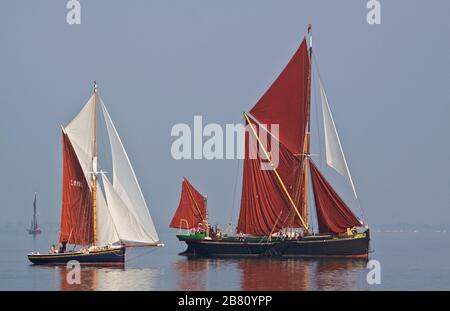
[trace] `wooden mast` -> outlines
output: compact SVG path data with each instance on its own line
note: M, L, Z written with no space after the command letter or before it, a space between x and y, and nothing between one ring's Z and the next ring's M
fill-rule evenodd
M253 134L257 140L264 153L265 157L268 159L277 179L280 184L290 203L294 209L302 224L307 231L308 229L308 225L304 220L299 211L296 205L288 191L282 179L274 165L271 160L269 155L260 139L255 130L249 118L246 113L243 113L244 116L248 124L249 124Z
M97 85L95 80L94 83L93 106L93 162L92 185L92 193L93 207L94 241L94 247L97 242L97 184L96 180L97 168L97 119L96 115L97 107L96 109L97 103Z
M310 69L310 73L308 79L308 89L309 97L307 121L307 132L305 133L305 137L303 149L303 155L305 159L303 163L303 206L302 205L303 210L303 214L306 222L309 228L308 219L309 204L308 181L308 177L310 154L310 136L311 124L310 120L311 110L311 88L312 66L312 29L310 24L308 28L309 39L309 49Z

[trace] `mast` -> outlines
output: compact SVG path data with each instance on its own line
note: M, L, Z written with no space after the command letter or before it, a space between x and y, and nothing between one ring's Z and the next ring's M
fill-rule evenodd
M33 206L34 204L33 213L33 228L35 231L38 227L37 220L37 193L35 193L34 203Z
M93 157L92 161L93 161L92 184L92 197L93 217L94 239L94 246L96 245L97 239L97 184L96 180L97 168L97 119L96 115L97 97L97 84L95 80L94 83L93 114Z
M305 137L303 149L303 153L305 158L304 162L303 173L303 194L304 192L303 199L303 214L308 228L309 228L308 217L309 207L308 184L308 177L310 154L310 138L311 124L310 120L311 110L311 93L312 59L312 28L310 23L308 27L309 43L309 48L310 68L309 72L310 72L308 79L308 88L309 98L307 118L307 132L305 133Z

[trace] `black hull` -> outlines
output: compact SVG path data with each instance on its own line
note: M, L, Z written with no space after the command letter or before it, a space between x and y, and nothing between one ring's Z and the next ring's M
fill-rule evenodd
M194 257L274 257L285 258L305 258L309 257L320 258L324 257L333 258L345 257L354 258L368 258L370 237L368 230L365 235L358 237L341 237L337 238L327 237L308 237L301 240L283 240L271 241L254 239L242 241L236 238L228 238L220 240L190 239L180 239L187 243L188 247L186 251L179 254Z
M115 249L94 251L88 253L74 252L69 252L58 254L29 254L28 258L33 264L40 265L60 265L67 264L68 262L73 260L77 261L81 264L88 265L124 265L125 261L125 247Z

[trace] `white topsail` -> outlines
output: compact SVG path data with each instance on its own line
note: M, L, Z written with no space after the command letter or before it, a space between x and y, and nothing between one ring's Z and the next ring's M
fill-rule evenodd
M64 129L65 133L67 134L76 154L86 178L89 188L91 186L93 167L93 153L94 147L93 143L94 129L94 96L93 94L79 113Z
M323 119L324 127L325 145L326 149L326 159L327 165L331 167L347 179L351 186L356 199L357 195L353 182L345 157L343 150L332 115L331 110L329 106L327 97L321 81L319 81L320 91L322 106Z
M153 244L158 242L159 238L149 212L148 208L125 149L106 108L101 98L99 97L104 117L106 124L111 147L113 166L113 186L109 187L110 183L107 179L103 178L108 206L117 228L120 239L129 242L133 242ZM119 223L125 220L122 218L115 218L116 209L118 210L117 214L121 214L125 206L129 213L128 222L125 230L119 230Z

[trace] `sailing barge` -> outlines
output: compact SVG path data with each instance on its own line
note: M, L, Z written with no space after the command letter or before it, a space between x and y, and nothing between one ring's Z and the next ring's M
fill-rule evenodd
M248 113L244 113L247 129L245 136L245 152L240 213L235 236L228 236L217 234L211 234L206 211L206 199L200 194L184 179L180 203L169 227L192 230L190 234L177 235L178 239L186 243L188 248L179 255L215 257L347 257L368 258L370 235L368 225L357 217L333 188L319 169L311 154L311 126L312 38L309 27L309 43L306 37L285 68L264 95ZM322 83L318 76L325 140L325 156L327 165L343 176L351 186L356 200L357 195L332 116L327 97ZM279 153L279 164L275 165L269 153L270 144L262 142L262 137L278 137ZM250 147L256 143L259 149L257 158L250 156ZM313 232L311 225L315 210L318 232ZM279 125L279 135L273 134L271 125ZM308 190L311 182L314 200L310 200ZM268 170L261 169L267 162L272 167Z
M123 145L104 103L99 94L95 83L93 94L79 113L66 127L62 127L62 140L63 150L62 207L59 237L59 250L52 249L50 253L45 254L35 253L28 254L28 259L34 264L65 264L73 259L83 264L121 265L125 263L126 247L148 247L163 246L160 241L135 174ZM97 114L98 106L100 106L108 134L112 163L112 183L98 165L97 130L98 118ZM67 245L73 245L73 250L67 252Z

